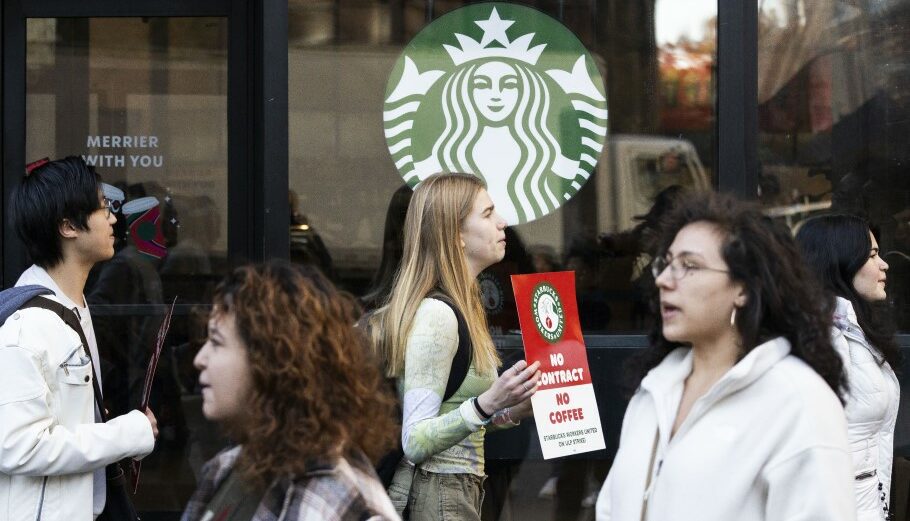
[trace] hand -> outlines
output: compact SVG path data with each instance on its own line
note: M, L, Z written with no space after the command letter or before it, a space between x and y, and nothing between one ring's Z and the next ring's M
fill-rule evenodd
M525 360L520 360L501 375L497 379L490 388L478 397L478 404L486 412L492 414L502 409L516 405L528 399L536 392L540 376L540 361L528 366Z
M146 408L144 412L152 427L153 437L157 440L159 434L158 423L156 418L150 408Z
M522 402L516 405L511 407L510 412L511 419L516 422L529 417L533 416L533 410L531 401L530 397Z

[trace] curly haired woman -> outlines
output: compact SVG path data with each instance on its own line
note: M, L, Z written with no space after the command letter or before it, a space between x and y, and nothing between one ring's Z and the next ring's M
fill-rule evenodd
M639 386L625 413L618 452L597 503L597 521L679 520L796 521L851 521L855 520L845 418L839 397L844 381L843 365L830 340L831 315L829 303L804 265L788 229L770 222L756 208L724 195L698 193L680 198L663 220L652 272L657 288L651 303L659 313L651 332L651 347L642 353L638 374Z
M368 458L377 458L395 443L394 404L370 355L364 336L352 327L357 317L355 308L319 273L282 262L238 268L217 287L208 327L209 338L194 360L200 372L204 417L220 423L239 444L217 455L203 470L203 479L181 518L185 521L208 520L292 520L315 519L352 520L399 519Z

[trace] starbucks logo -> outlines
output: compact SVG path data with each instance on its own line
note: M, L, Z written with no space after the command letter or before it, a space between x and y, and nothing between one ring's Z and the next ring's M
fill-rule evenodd
M536 328L545 340L551 343L559 341L563 335L565 320L563 308L559 295L555 288L549 284L544 282L537 285L532 293L531 305Z
M604 144L607 120L605 89L593 59L576 37L557 21L531 8L506 3L486 3L467 6L446 14L422 30L403 51L390 75L384 107L384 130L390 153L402 177L411 187L436 172L469 172L484 178L497 210L511 224L529 222L552 212L577 193L593 171Z
M480 288L482 301L485 311L490 314L495 314L500 312L503 308L503 290L498 280L493 275L486 273L482 273L477 280Z

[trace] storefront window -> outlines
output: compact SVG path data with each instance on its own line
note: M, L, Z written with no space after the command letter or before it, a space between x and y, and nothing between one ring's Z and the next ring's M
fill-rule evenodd
M831 210L861 214L879 229L882 256L890 265L888 282L900 329L910 331L910 175L910 152L906 137L910 128L910 66L907 38L910 33L910 4L899 1L872 2L868 6L834 1L815 3L810 10L804 2L792 0L759 1L759 155L760 159L759 196L768 213L783 219L795 229L803 219L816 213Z
M527 4L563 24L588 51L605 84L608 136L589 179L566 204L540 218L511 227L507 261L487 275L497 280L485 287L502 289L489 309L494 332L502 335L518 329L507 276L512 273L576 269L583 326L587 334L642 331L650 315L642 297L648 282L639 238L656 215L649 213L662 192L665 198L679 188L709 189L714 185L715 3L699 1L656 3L531 2ZM427 15L436 19L464 5L460 2L360 2L355 5L290 1L289 52L291 258L318 265L354 295L373 297L395 267L381 266L384 238L395 234L384 230L387 215L396 215L395 205L406 206L407 192L395 193L405 184L382 127L387 85L405 46L426 26ZM513 40L524 33L516 29Z
M678 190L711 189L715 185L716 1L704 0L656 0L652 2L584 2L571 0L511 3L532 8L559 23L590 55L589 69L604 84L605 111L591 110L588 124L551 117L544 125L558 142L574 132L596 142L599 123L608 134L592 163L589 177L559 202L516 213L518 224L509 227L506 259L479 277L490 324L506 363L523 356L509 274L565 270L575 270L581 322L586 336L645 331L651 316L645 297L651 285L643 239L659 214ZM370 307L380 303L397 266L404 215L410 192L406 165L412 163L417 178L445 121L428 122L416 114L410 143L390 139L411 129L400 116L414 98L391 96L405 67L400 63L407 46L426 36L427 20L438 20L462 7L489 5L457 1L362 1L354 3L289 1L289 180L291 260L317 266ZM622 363L630 349L588 349L608 449L554 462L543 461L533 424L487 437L487 496L483 519L574 519L583 511L591 515L595 491L603 480L616 446L624 405ZM529 30L502 8L499 19L516 23L504 32L508 44L533 31L530 48L543 42L551 27L542 21ZM442 54L438 70L455 71L457 58L470 42L452 37L453 54ZM464 30L479 46L508 47L468 23ZM575 58L568 37L545 43ZM541 76L558 104L558 81L544 71ZM417 140L428 140L420 158L400 151L407 147L418 150ZM561 153L577 161L583 152L563 147ZM416 71L424 73L431 64L414 57ZM501 23L485 11L480 23ZM539 62L553 58L543 51ZM596 110L597 96L588 91ZM465 144L466 150L484 139Z
M152 390L151 406L157 416L161 434L155 450L143 463L140 486L135 501L144 518L159 512L180 513L194 489L200 467L224 442L203 418L192 359L204 339L210 288L227 270L227 20L222 18L36 18L27 20L26 107L26 161L79 154L103 176L106 197L114 202L116 247L115 258L94 267L85 289L98 341L107 407L115 417L139 406L145 372L167 304L178 301Z
M758 78L759 124L759 198L767 213L789 224L794 231L810 216L829 211L852 213L865 217L877 229L881 257L888 263L887 290L900 331L910 331L910 148L907 139L910 127L910 3L901 0L858 3L833 1L807 3L799 0L760 0L759 5ZM896 454L910 454L910 411L906 391L902 397L895 437ZM909 387L904 377L901 388Z

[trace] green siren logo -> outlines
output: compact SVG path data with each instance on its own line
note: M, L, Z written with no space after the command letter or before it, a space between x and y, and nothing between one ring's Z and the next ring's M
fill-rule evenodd
M441 171L473 173L484 179L498 211L511 224L529 222L552 212L578 192L592 172L605 142L607 118L605 89L594 60L578 39L557 21L531 8L505 3L486 3L467 6L446 14L422 30L403 51L390 75L384 107L384 129L389 150L402 177L412 187L430 175Z
M544 282L537 285L532 293L531 302L535 325L541 336L549 343L554 343L560 340L564 330L565 318L562 304L558 293L554 287Z
M481 293L481 298L485 311L490 314L498 314L503 308L503 289L496 277L488 273L481 273L478 278L478 282Z

